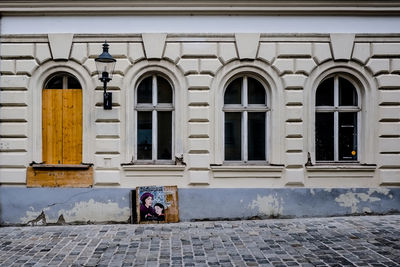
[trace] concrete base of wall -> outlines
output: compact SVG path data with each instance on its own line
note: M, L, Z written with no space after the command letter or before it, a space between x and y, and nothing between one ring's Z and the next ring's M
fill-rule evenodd
M400 188L308 188L250 189L196 189L179 189L179 216L181 221L212 220L227 220L257 218L270 218L319 217L365 214L377 214L400 213ZM104 189L96 188L85 189L79 188L34 188L0 187L0 225L36 225L74 223L132 223L132 189L124 188L108 188Z

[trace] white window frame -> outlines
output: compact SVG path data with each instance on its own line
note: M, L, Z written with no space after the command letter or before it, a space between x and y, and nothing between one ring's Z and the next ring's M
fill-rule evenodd
M134 121L134 152L133 159L135 163L142 164L175 164L175 147L174 143L175 137L175 102L175 91L173 86L171 82L168 78L163 75L159 73L149 73L151 74L144 75L137 83L135 87ZM138 119L138 112L142 111L152 111L152 159L148 160L138 159L137 156L138 152L137 149L138 125L137 127ZM157 159L158 140L157 136L158 132L158 111L172 111L171 126L172 133L171 136L171 160L163 160ZM152 103L137 103L137 91L139 86L143 80L151 76L152 78ZM158 95L157 76L161 77L167 81L171 87L172 93L172 103L158 103Z
M345 75L339 73L335 73L337 74L326 76L319 84L315 92L315 99L316 99L319 87L323 81L330 78L334 78L334 106L315 106L315 113L320 113L327 112L334 114L334 161L323 161L315 159L317 163L359 163L360 159L361 144L360 135L362 115L362 101L360 89L354 81ZM344 113L347 112L357 112L357 156L356 160L339 160L339 113ZM339 106L339 78L345 79L351 83L354 87L356 91L357 95L357 106ZM315 130L316 118L315 116L314 125ZM314 142L315 144L316 138L315 133L314 136ZM314 145L315 150L314 152L316 156L316 146Z
M224 99L227 87L237 78L243 78L242 81L241 93L242 103L240 104L225 104L223 99L223 122L222 126L223 140L223 164L226 165L249 164L254 165L264 164L268 163L269 159L269 154L268 147L269 149L270 125L270 116L271 110L269 106L270 97L269 96L266 84L255 76L248 74L244 74L240 75L237 75L230 79L227 83L224 89L223 98ZM265 160L248 160L248 112L266 112L265 121L266 128L265 135ZM229 160L225 159L225 112L230 112L241 113L241 161ZM255 79L263 85L265 93L266 100L265 104L248 104L248 77Z

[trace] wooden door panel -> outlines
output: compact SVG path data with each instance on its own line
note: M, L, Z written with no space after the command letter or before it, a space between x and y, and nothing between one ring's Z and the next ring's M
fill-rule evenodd
M62 129L63 135L62 141L63 153L63 164L81 164L82 160L82 90L78 89L63 89L63 125Z
M44 89L42 97L42 139L43 159L42 159L45 164L62 164L62 131L63 109L62 111L63 94L62 89Z

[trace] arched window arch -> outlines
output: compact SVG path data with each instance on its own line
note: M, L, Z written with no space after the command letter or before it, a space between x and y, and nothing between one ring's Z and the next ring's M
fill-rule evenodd
M267 145L268 125L269 117L268 96L265 84L254 76L246 74L244 75L236 76L229 81L225 89L223 110L224 114L224 161L228 161L250 162L261 161L265 162L267 159Z
M137 84L135 92L135 99L136 135L135 160L140 161L163 162L170 162L173 160L174 150L173 140L174 134L174 91L170 81L164 76L158 73L154 73L149 75L144 76Z
M359 161L359 146L360 142L359 137L359 133L361 126L361 102L360 91L356 83L346 75L336 73L326 77L318 86L315 97L315 155L316 161L347 162L355 162Z

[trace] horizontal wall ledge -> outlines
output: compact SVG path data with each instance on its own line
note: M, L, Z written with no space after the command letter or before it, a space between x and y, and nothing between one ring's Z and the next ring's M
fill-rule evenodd
M182 177L186 167L185 165L123 165L121 166L124 172L126 177L166 177L164 178L173 177Z
M372 178L374 177L377 166L373 164L374 165L322 165L306 166L306 170L308 174L308 178Z
M285 166L277 166L267 165L265 166L211 166L211 169L215 178L282 178L282 172Z

